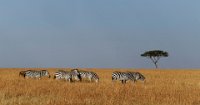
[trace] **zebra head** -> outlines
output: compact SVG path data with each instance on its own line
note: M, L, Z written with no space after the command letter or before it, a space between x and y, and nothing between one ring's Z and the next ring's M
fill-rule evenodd
M140 72L139 76L140 74L139 79L140 80L142 81L145 82L145 78Z
M80 73L78 69L72 69L71 71L71 75L76 79L74 80L81 81L81 77Z
M135 79L137 80L141 80L141 81L145 82L145 78L144 75L140 74L142 73L137 72L133 72L133 75L135 75Z
M49 72L46 70L41 70L41 73L43 76L47 76L49 79L51 77Z
M99 78L96 78L95 81L97 84L99 82Z
M20 71L19 73L19 77L22 76L24 77L26 72L27 71Z
M112 81L117 80L118 79L120 74L122 74L118 71L116 71L112 73Z
M92 72L93 78L96 83L100 82L99 81L99 76L94 72Z

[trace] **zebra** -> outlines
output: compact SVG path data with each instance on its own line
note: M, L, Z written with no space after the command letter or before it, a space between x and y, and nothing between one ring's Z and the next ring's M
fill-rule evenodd
M81 78L80 73L78 69L73 69L72 68L71 73L72 78L73 78L77 81L81 81Z
M64 79L70 82L72 82L72 76L70 72L69 71L59 70L58 71L54 73L54 79L59 80Z
M46 70L37 71L35 70L27 70L29 71L25 71L24 76L24 78L39 78L40 80L41 77L48 76L50 79L50 75L48 71Z
M54 77L54 79L61 80L59 79L64 79L70 82L74 82L71 80L74 79L78 81L80 81L80 79L79 72L76 70L67 71L61 70L57 70L59 71L55 72Z
M68 72L63 70L58 70L58 71L54 73L54 79L59 80L60 79L64 79L64 75Z
M95 81L96 83L99 82L99 77L95 72L89 71L81 71L83 70L79 71L80 77L80 81L82 81L82 79L88 79L90 82ZM77 68L76 70L78 70Z
M126 72L128 73L134 77L135 79L134 83L135 82L138 80L143 81L145 84L145 79L144 75L140 74L142 73L136 72Z
M29 71L33 71L31 70L28 70L24 71L20 71L19 73L19 77L22 77L20 76L25 77L25 73Z
M24 77L24 75L26 71L20 71L19 73L19 77L22 76Z
M118 80L122 82L123 85L124 83L125 85L126 81L131 80L131 81L135 81L135 77L134 79L133 75L129 74L131 73L123 72L116 71L112 73L112 81Z

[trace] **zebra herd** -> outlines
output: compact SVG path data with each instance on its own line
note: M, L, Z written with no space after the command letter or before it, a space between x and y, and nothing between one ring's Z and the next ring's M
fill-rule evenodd
M69 82L81 81L85 80L89 80L89 82L99 82L99 75L98 77L97 73L90 71L85 71L77 69L73 69L70 71L59 70L55 72L53 78L56 80L65 80ZM145 82L145 78L141 73L137 72L122 72L116 71L112 73L112 81L117 81L115 80L121 81L122 84L124 84L128 81L132 81L135 82L139 80ZM21 71L19 72L19 76L23 76L25 78L36 78L41 79L41 77L46 77L50 78L51 77L49 72L46 70L39 70L41 71L33 70L27 70L25 71Z
M92 81L99 82L99 77L95 72L87 71L80 70L76 69L71 69L73 70L69 71L60 70L56 72L55 71L54 78L55 79L59 80L60 79L64 79L70 82L73 82L73 80L78 81L82 81L84 79L88 79L91 83Z

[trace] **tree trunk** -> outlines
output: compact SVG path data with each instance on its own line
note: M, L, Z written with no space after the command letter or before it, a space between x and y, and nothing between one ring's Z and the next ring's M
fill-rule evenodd
M158 67L157 62L158 64L159 57L158 59L151 57L150 58L151 60L154 64L157 70Z
M157 70L158 66L156 62L154 63Z

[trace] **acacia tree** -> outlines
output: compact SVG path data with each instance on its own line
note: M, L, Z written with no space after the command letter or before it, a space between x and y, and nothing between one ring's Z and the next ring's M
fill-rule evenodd
M146 57L151 59L151 60L154 64L157 69L158 67L158 65L157 64L160 58L163 57L168 57L168 52L163 51L159 50L154 50L150 51L147 51L140 55L143 57Z

